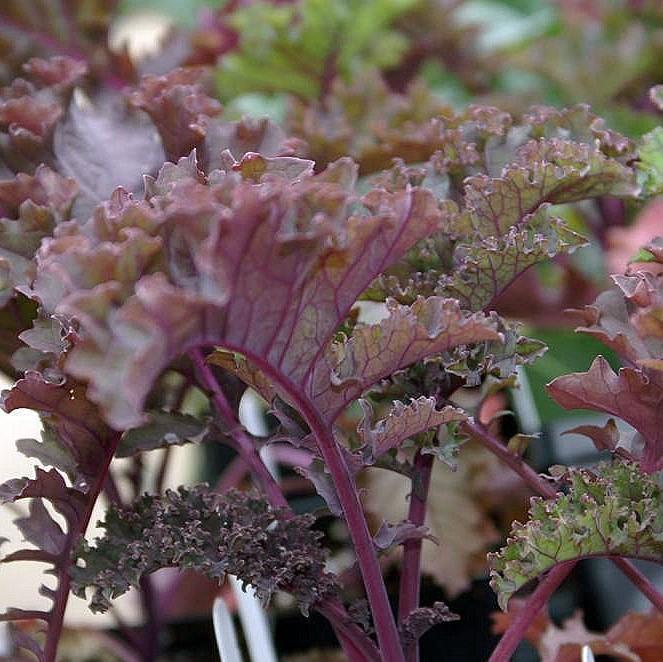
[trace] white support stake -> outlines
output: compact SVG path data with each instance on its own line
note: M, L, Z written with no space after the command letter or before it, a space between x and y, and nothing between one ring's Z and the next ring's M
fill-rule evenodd
M592 650L588 645L583 645L581 652L581 662L595 662L595 659Z
M213 609L213 623L216 641L219 652L221 662L242 662L242 659L238 643L232 616L223 598L217 597L214 602Z
M266 613L252 588L248 586L243 591L241 581L231 575L229 579L237 602L239 615L245 640L252 662L279 662L273 642L269 623Z

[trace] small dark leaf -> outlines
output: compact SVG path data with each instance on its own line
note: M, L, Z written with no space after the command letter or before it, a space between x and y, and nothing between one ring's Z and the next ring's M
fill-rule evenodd
M458 620L461 618L449 610L448 606L442 602L435 602L433 607L425 607L416 609L410 613L401 626L401 636L404 646L407 647L417 641L430 629L439 624Z
M296 471L307 478L313 485L316 491L326 503L331 513L337 516L342 516L342 508L330 474L326 471L324 463L321 460L316 458L306 467L296 467Z
M417 526L405 520L396 525L392 525L386 522L383 522L374 537L374 542L378 550L384 551L396 545L402 544L409 540L422 539L427 539L436 542L436 540L430 533L428 527L424 526Z
M604 426L582 425L565 431L564 434L578 434L586 436L590 438L598 450L608 450L613 451L617 446L620 437L618 428L614 419L610 418Z
M65 329L61 321L52 315L45 318L38 318L34 320L32 328L25 331L19 335L19 338L30 347L44 353L51 353L57 355L61 354L68 345L64 339Z
M173 445L180 445L191 442L196 444L202 440L207 430L207 422L196 417L175 412L154 411L147 413L148 421L145 425L127 431L123 436L116 453L116 457L127 457L142 452Z
M41 433L41 442L31 438L17 440L16 445L17 449L25 456L38 459L44 466L51 466L61 470L73 481L77 471L76 461L58 437L56 432L48 423L44 423L44 428Z
M63 551L66 539L65 533L59 525L51 516L40 499L33 499L30 504L29 514L27 517L18 519L14 522L23 535L26 541L31 543L50 554L58 555Z

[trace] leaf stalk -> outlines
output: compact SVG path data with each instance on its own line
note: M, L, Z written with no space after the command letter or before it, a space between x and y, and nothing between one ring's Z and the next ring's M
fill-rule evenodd
M489 662L509 662L519 644L524 638L529 627L553 594L570 573L576 564L576 560L554 566L539 583L534 591L527 599L525 603L516 615L491 655Z

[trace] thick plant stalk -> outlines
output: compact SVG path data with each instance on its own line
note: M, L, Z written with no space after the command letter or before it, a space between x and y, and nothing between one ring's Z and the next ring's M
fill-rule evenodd
M282 491L260 457L252 441L241 427L209 365L205 361L204 357L200 349L195 349L189 352L202 385L212 394L212 400L218 413L229 428L229 433L242 459L249 467L251 472L264 492L271 505L276 508L290 510Z
M361 631L356 623L352 622L343 604L338 600L329 600L316 606L317 611L328 619L333 626L346 654L351 662L381 662L380 652L372 640Z
M397 627L391 608L374 544L358 494L357 487L340 448L329 429L305 399L301 398L295 389L290 389L290 396L311 429L333 481L347 524L362 575L368 600L371 610L383 662L404 662L404 656Z
M650 601L659 611L663 613L663 596L656 589L648 578L636 567L630 562L625 559L613 556L612 560L615 564Z
M189 353L202 384L212 395L212 400L219 414L229 428L241 459L249 468L252 475L259 483L272 507L283 509L290 513L290 507L282 491L255 448L253 442L241 428L211 368L206 362L200 349L194 349ZM343 644L351 640L354 649L361 651L366 661L375 660L400 659L381 657L372 641L356 624L352 623L343 605L335 600L326 600L315 608L328 618L339 635L339 640ZM349 656L351 652L344 648ZM397 649L400 651L400 642Z
M143 630L144 634L143 650L144 658L144 662L154 662L157 658L159 651L160 615L160 610L158 606L158 596L156 592L152 576L146 575L140 581L141 601L146 622Z
M525 603L516 615L490 657L489 662L509 662L517 647L524 638L528 628L553 594L570 573L577 561L571 561L554 566L539 583L535 590L527 599Z
M54 607L48 619L48 629L47 636L44 646L44 662L55 662L57 650L63 626L64 615L71 587L71 578L67 568L59 565L57 573L57 588L53 597ZM117 433L105 449L103 466L87 495L87 505L80 522L80 527L78 531L70 533L67 537L67 544L61 554L62 559L69 559L80 537L84 535L90 520L94 506L107 480L110 464L120 439L121 434Z
M214 491L223 494L233 488L237 488L242 481L250 471L242 456L237 454L225 468L223 472L219 477L213 488Z
M419 539L412 539L405 542L401 571L399 593L399 610L398 614L399 622L403 623L412 611L419 607L421 574L421 554L423 541ZM424 454L418 449L414 461L414 473L408 513L408 520L416 526L421 526L425 523L426 507L434 459L432 454ZM405 655L407 662L417 662L419 657L419 646L417 641L405 649Z

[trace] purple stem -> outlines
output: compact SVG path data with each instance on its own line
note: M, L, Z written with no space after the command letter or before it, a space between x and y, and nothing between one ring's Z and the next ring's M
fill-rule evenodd
M367 596L370 605L383 662L404 662L404 656L397 627L391 607L374 545L358 494L357 487L340 448L331 432L308 401L300 396L296 389L289 388L289 395L310 427L332 478L348 527L364 582Z
M345 608L339 600L328 600L316 606L317 610L331 622L338 638L341 643L346 654L351 662L381 662L380 652L374 642L360 630L358 625L351 620Z
M663 613L663 597L648 578L637 568L630 562L620 557L612 558L611 559L615 564L632 582L651 602L659 611Z
M260 457L251 438L241 427L211 368L206 362L200 349L194 349L189 353L201 383L212 395L212 400L219 415L229 429L229 433L240 455L263 490L269 502L274 508L290 510L287 501L277 482L271 474Z
M340 448L326 422L322 420L315 408L296 386L289 381L262 357L249 354L245 355L276 384L282 388L308 424L334 483L356 553L372 613L383 662L405 662L398 631L388 598L375 548L361 504L357 487ZM195 366L203 378L211 378L216 386L216 391L220 391L213 374L205 363L201 351L197 349L190 352ZM229 407L222 393L218 407ZM272 482L278 487L269 473L262 465ZM254 448L255 457L262 463Z
M48 632L44 647L44 662L55 662L57 649L63 626L64 615L70 590L71 580L67 566L62 565L57 570L57 588L53 597L53 609L49 616L48 623ZM67 543L62 553L62 558L69 560L75 546L86 531L95 503L107 480L110 464L120 439L121 434L117 433L114 439L110 440L104 454L101 470L92 484L87 495L87 503L79 524L78 531L68 531Z
M104 495L106 496L110 503L118 507L122 507L124 504L121 498L117 484L113 475L109 468L103 490Z
M213 489L222 494L233 488L237 487L249 471L249 468L241 455L237 455L224 470ZM270 447L271 456L279 463L296 467L305 467L309 466L313 459L312 454L305 450L290 447L284 444L275 444Z
M463 426L475 439L496 455L521 477L528 486L545 498L554 498L557 494L556 489L537 473L537 472L524 462L521 456L511 451L498 439L489 432L484 426L479 423L470 421L466 421Z
M412 539L405 542L399 589L399 610L398 614L399 622L403 623L410 613L419 606L420 594L420 583L422 539ZM426 504L428 496L434 458L433 454L424 454L417 450L414 461L414 473L408 513L408 520L418 527L424 525L426 514ZM405 655L407 662L417 662L419 658L419 641L415 641L405 649Z
M143 644L142 649L144 662L155 662L159 652L159 642L160 622L157 596L152 578L150 575L144 575L140 580L141 603L145 620L145 625L143 629Z
M278 484L266 467L249 436L242 430L211 368L206 362L200 349L194 349L189 353L202 385L211 393L215 408L230 430L230 434L235 443L241 459L248 467L263 489L271 505L276 508L284 509L287 513L291 512L289 505ZM315 606L318 611L327 617L332 624L347 655L352 660L358 649L363 656L353 659L378 662L384 660L392 660L400 662L399 658L381 657L372 641L349 617L343 605L337 600L326 600ZM372 548L372 540L369 535Z
M158 468L155 483L155 492L160 495L163 491L165 479L172 453L172 446L166 446Z
M539 583L536 589L527 599L515 616L490 657L489 662L509 662L519 644L524 638L529 627L551 596L566 578L576 564L575 560L554 566Z
M279 463L295 467L307 467L313 462L314 458L313 454L309 451L304 449L296 448L287 444L273 444L269 446L271 457L278 461Z
M237 455L226 467L214 486L213 491L223 494L232 489L237 488L249 471L249 468L241 455Z

